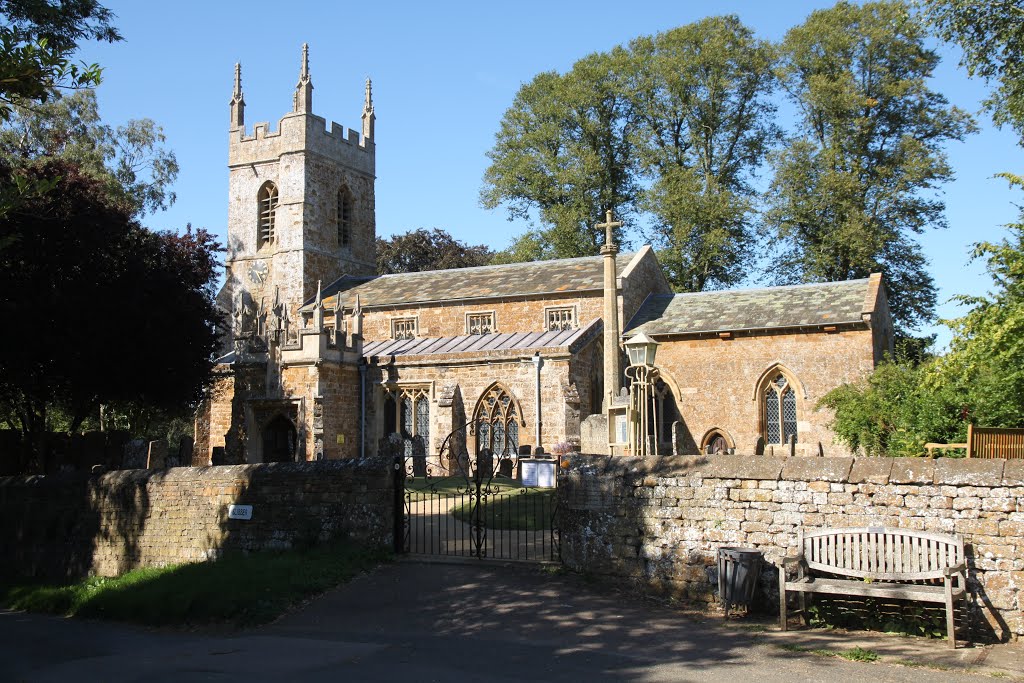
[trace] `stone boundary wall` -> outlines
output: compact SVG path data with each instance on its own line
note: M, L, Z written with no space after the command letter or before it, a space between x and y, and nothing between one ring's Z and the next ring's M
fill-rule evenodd
M820 457L700 456L648 459L583 455L571 457L561 475L558 491L562 561L571 569L639 582L647 588L700 600L714 600L717 549L722 546L753 547L764 551L767 564L760 581L769 609L778 609L777 563L783 555L795 553L796 529L886 526L960 534L965 541L969 567L969 615L976 636L1006 640L1024 635L1024 460L1013 460Z
M5 558L1 572L12 575L52 578L83 576L87 574L116 575L135 568L206 560L231 550L249 551L303 547L334 538L347 537L390 548L393 534L393 475L390 463L380 459L117 471L94 477L71 475L0 478L0 557ZM253 505L251 520L227 519L230 504Z

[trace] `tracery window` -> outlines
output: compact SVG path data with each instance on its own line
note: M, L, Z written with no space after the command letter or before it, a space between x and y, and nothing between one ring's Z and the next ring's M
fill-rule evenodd
M495 332L496 328L494 322L494 312L484 312L482 313L473 313L467 314L467 334L474 335L489 334Z
M351 238L353 215L353 200L351 194L347 188L343 188L338 192L337 203L337 219L338 243L339 247L351 245Z
M478 403L474 420L477 433L477 453L486 449L495 456L514 456L518 451L520 418L519 409L507 390L502 385L494 385L484 395Z
M550 307L545 309L545 330L550 331L558 331L574 329L577 327L576 310L572 305L567 307Z
M764 436L766 444L788 444L791 437L797 437L797 422L796 393L785 375L778 372L763 390Z
M403 439L404 452L407 457L412 455L412 439L417 436L421 437L425 446L429 449L430 425L429 386L403 386L388 390L385 400L384 419L386 434L399 433Z
M275 232L276 212L278 205L278 190L275 184L269 181L260 188L258 195L258 247L275 242Z
M415 338L417 329L416 318L398 318L392 319L392 338L396 340L411 339Z

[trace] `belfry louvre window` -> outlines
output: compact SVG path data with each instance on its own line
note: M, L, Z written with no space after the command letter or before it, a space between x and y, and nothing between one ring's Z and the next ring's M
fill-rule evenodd
M258 247L275 242L275 232L276 212L278 205L278 188L271 182L267 182L261 188L258 194L258 209L259 213L258 226Z
M411 339L416 338L416 318L396 318L392 320L392 338L396 340Z
M545 330L550 331L558 331L574 329L577 327L576 313L575 307L554 307L545 309Z
M351 195L347 189L343 188L338 194L337 201L338 247L350 245L351 240L353 213L353 200Z
M476 335L489 334L495 332L496 328L494 322L494 312L485 312L483 313L475 313L467 314L467 334Z
M797 422L796 395L785 375L780 373L765 387L763 395L763 403L765 420L764 429L765 444L788 444L790 437L797 438Z

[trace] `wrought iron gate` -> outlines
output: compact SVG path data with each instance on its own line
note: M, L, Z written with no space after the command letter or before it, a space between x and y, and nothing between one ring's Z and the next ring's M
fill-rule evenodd
M511 457L498 458L486 457L451 459L451 464L442 465L439 458L432 463L420 462L417 455L409 456L398 455L394 457L395 479L395 550L401 553L541 562L557 560L559 556L555 487L523 486L520 467L536 467L536 461ZM556 466L549 460L552 472Z

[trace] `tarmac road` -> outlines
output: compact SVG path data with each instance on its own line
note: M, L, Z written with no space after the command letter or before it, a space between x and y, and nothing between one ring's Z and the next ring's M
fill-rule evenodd
M237 633L156 631L123 625L0 612L0 681L392 681L630 681L802 683L821 681L849 683L983 681L982 672L1024 681L1024 650L1015 645L949 649L945 642L861 633L851 634L813 630L778 632L768 620L752 623L684 613L669 606L589 584L582 577L520 565L419 563L403 561L385 566L319 598L267 627ZM858 646L880 653L879 662L863 663L791 651L795 648L845 650ZM944 671L894 664L901 659L950 668Z

